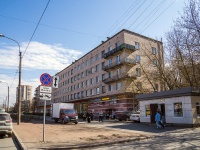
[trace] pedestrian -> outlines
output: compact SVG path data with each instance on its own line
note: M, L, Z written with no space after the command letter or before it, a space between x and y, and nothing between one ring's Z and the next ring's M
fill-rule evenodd
M86 117L87 115L87 122L90 123L91 121L91 117L89 112L88 111Z
M99 114L99 123L100 121L103 122L103 113L101 111Z
M162 121L162 113L159 109L160 118L160 122L159 123L162 127L163 129L164 127L164 125Z
M160 122L161 120L161 116L159 112L159 110L157 110L157 112L155 116L155 120L156 122L157 128L161 128Z
M115 121L115 111L113 109L112 113L112 117Z
M94 116L92 112L90 113L91 121L93 121L93 118Z

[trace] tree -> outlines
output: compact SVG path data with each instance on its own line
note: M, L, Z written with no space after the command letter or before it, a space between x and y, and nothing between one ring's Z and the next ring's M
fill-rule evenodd
M200 13L199 15L200 9L200 0L197 1L193 0L188 0L189 4L185 6L184 10L184 14L179 18L176 20L174 25L172 28L172 30L167 33L167 48L169 56L168 59L170 60L167 68L168 70L168 74L170 74L169 78L174 81L174 88L191 87L200 87L200 53Z

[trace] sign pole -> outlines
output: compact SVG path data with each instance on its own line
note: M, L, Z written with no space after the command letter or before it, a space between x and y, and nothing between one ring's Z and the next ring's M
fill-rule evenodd
M44 100L44 104L43 115L43 142L45 142L45 121L46 107L46 100Z

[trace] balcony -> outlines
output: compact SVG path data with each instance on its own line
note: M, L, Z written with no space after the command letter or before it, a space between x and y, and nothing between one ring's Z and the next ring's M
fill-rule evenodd
M104 83L106 84L114 82L125 79L129 79L127 78L132 79L136 79L136 75L132 75L125 73L123 74L117 75L104 79L103 80Z
M118 61L115 62L109 65L103 66L102 70L103 69L105 71L110 70L108 69L113 69L118 66L123 65L129 65L134 66L136 63L137 62L133 59L125 58L125 59Z
M124 49L128 50L133 51L135 50L135 46L127 44L123 43L125 44L122 44L119 46L104 54L104 58L108 58L109 56L113 56L112 55L121 51Z

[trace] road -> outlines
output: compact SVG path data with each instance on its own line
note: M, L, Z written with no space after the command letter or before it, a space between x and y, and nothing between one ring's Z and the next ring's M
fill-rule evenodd
M13 139L14 138L0 135L0 150L15 150L19 149L16 143Z
M156 137L153 138L139 141L128 142L124 143L120 143L108 145L97 147L90 148L92 150L175 150L173 149L180 150L200 150L200 128L191 128L171 127L165 127L165 129L156 129L154 125L149 125L148 128L146 125L140 124L126 124L122 125L116 126L111 126L109 127L123 129L128 129L132 130L136 129L140 131L141 130L146 131L144 132L152 134ZM84 149L84 150L88 149L88 148Z

